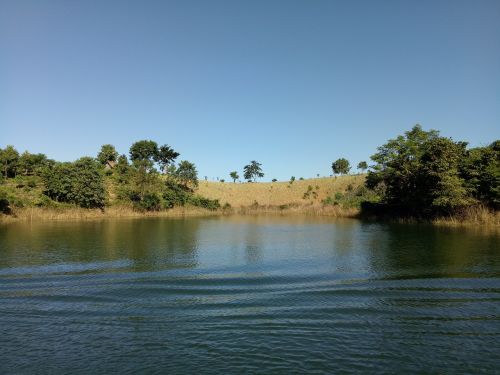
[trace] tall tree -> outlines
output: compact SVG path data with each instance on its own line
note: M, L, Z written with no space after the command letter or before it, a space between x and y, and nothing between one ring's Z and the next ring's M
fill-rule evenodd
M357 169L361 170L361 171L363 174L365 170L368 169L368 165L366 161L362 161L358 163L357 168Z
M333 162L332 165L332 169L334 174L345 174L349 173L350 169L350 164L348 160L344 158L340 158Z
M232 171L231 173L230 171L230 176L233 180L233 183L235 183L237 179L239 179L240 176L238 175L237 171Z
M48 164L49 162L46 155L41 153L36 154L32 154L27 151L25 151L20 157L17 165L17 169L18 173L25 175L39 175L42 168Z
M264 173L262 171L262 167L261 169L262 164L257 162L258 161L252 160L249 165L244 166L244 178L247 180L252 180L255 182L257 178L261 178L264 177Z
M160 165L160 168L163 173L167 173L168 169L169 166L173 164L176 158L180 155L179 153L174 151L174 149L167 145L161 145L163 146L159 147L158 151L155 157L155 161Z
M136 166L141 167L148 169L152 168L155 160L158 156L158 146L156 142L149 140L142 140L134 143L130 148L129 155L130 153L130 159Z
M198 181L197 172L195 164L185 160L180 162L178 167L175 172L175 176L180 183L186 188L188 188L193 185L194 187L198 186Z
M98 161L103 165L108 165L109 167L113 167L115 162L116 162L118 157L118 153L113 145L109 144L106 144L102 146L100 151L97 156Z
M14 177L16 174L16 170L17 164L19 160L19 154L17 150L12 145L8 145L5 149L0 149L0 164L3 170L3 174L5 178L10 177Z

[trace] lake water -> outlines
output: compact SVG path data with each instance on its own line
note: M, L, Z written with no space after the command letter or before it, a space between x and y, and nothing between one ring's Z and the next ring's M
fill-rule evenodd
M8 224L0 227L0 374L65 373L231 374L255 373L276 374L307 373L492 373L500 371L500 239L498 232L417 225L381 224L323 218L276 217L218 217L179 219L128 219L66 223Z

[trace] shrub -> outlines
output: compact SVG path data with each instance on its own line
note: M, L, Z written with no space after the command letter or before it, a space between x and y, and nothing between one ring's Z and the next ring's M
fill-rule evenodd
M6 192L2 191L0 191L0 213L7 214L11 214L10 201L9 203Z
M136 202L135 206L141 210L150 211L159 211L161 207L161 201L157 194L151 193L149 193L144 195L144 197L140 200Z
M196 195L193 195L189 200L190 204L197 207L201 207L210 210L215 210L221 207L220 206L219 200L216 199L214 200L200 196Z

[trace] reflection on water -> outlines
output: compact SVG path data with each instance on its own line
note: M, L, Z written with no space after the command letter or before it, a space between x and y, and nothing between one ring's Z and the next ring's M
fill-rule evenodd
M456 373L495 372L500 358L500 253L498 232L414 225L364 223L359 221L301 217L234 217L175 219L131 219L62 223L14 224L0 227L0 373L187 373L268 373L399 372Z

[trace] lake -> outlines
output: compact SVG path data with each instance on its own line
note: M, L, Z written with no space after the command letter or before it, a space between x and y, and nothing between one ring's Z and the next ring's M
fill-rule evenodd
M276 374L307 373L495 373L500 367L500 237L498 231L403 224L385 224L327 218L263 216L229 217L120 219L78 222L16 223L0 226L0 374L94 373L205 374L257 373Z

